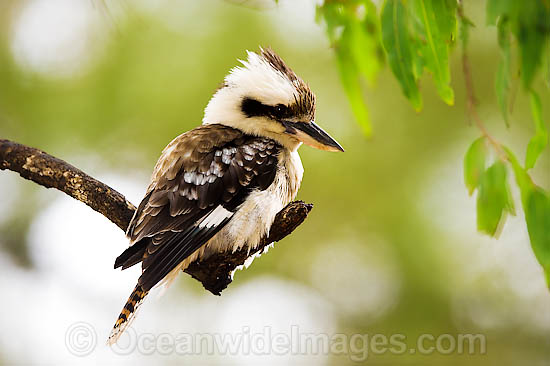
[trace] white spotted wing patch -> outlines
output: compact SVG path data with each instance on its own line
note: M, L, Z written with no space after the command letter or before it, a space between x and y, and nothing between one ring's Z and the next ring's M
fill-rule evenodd
M222 205L218 205L210 214L203 218L203 220L198 224L199 228L211 228L219 225L229 218L233 216L234 213L226 209Z

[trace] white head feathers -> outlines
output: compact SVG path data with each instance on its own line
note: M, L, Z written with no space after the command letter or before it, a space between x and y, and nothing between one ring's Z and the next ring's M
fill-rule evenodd
M298 115L303 116L309 120L314 119L315 109L315 97L306 84L285 64L283 60L270 49L260 49L260 53L247 51L248 58L246 61L240 60L242 66L234 67L225 78L223 85L213 96L206 107L202 124L218 123L230 126L251 134L273 138L285 145L290 143L293 147L296 142L291 137L280 136L285 130L282 124L265 117L251 117L244 114L242 108L243 99L252 99L264 105L271 106L282 104L288 107Z
M205 110L204 123L221 123L225 120L236 117L234 111L242 118L242 114L239 108L241 100L245 97L255 99L264 104L271 105L283 104L290 105L299 102L306 97L307 101L314 104L315 97L306 84L270 49L260 49L260 54L247 50L248 60L239 60L243 66L234 67L225 78L223 86L213 96Z
M230 73L225 79L225 84L232 88L236 88L249 97L260 101L265 104L274 105L279 103L284 104L289 104L293 102L298 95L297 86L288 76L276 68L265 58L254 52L247 51L248 57L248 61L239 60L243 66L233 68ZM262 53L266 52L262 50Z

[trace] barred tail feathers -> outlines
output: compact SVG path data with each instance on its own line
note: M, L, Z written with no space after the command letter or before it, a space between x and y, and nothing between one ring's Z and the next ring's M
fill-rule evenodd
M141 285L137 284L132 292L120 314L109 336L107 343L109 345L115 344L123 333L131 323L135 317L137 309L141 304L148 293L148 292L143 289Z

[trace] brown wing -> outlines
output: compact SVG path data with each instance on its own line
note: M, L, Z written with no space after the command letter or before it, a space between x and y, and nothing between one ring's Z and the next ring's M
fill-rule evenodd
M216 124L199 127L176 138L166 147L154 170L152 181L129 226L127 233L132 245L116 259L115 267L124 269L142 261L143 272L138 283L147 291L161 280L182 261L203 245L229 221L239 206L253 189L265 190L273 181L277 167L277 155L281 147L272 140L246 135L236 129Z

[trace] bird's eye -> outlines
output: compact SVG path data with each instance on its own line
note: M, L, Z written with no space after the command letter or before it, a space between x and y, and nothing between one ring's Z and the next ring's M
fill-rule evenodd
M280 116L284 113L285 109L285 106L281 104L279 104L275 106L274 110L276 114L276 115Z

